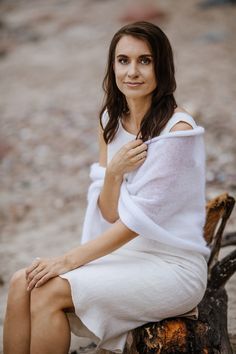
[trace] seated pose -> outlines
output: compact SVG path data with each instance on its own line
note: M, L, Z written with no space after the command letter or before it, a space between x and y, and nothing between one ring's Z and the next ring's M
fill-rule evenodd
M204 295L207 281L207 260L210 252L203 238L203 229L205 222L205 162L204 131L185 110L179 108L174 97L176 87L172 49L168 39L160 28L148 22L138 22L122 27L113 37L109 50L107 70L104 80L105 100L100 115L100 153L99 162L92 164L90 173L91 183L88 193L88 204L85 216L81 244L64 255L48 259L36 258L29 267L14 274L10 284L4 328L4 354L68 354L71 330L80 336L88 335L97 340L97 347L119 353L123 352L129 331L151 321L158 321L172 316L185 315L195 309Z

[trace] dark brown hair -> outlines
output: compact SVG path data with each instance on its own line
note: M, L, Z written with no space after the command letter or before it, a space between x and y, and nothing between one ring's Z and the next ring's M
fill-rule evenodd
M167 37L159 27L151 23L142 21L129 24L121 28L113 37L110 45L106 73L103 82L103 87L105 94L104 104L100 113L100 124L104 130L103 134L105 142L108 143L112 141L118 129L120 116L129 111L126 99L122 92L118 88L116 84L115 75L113 68L113 64L115 59L115 51L118 41L125 35L129 35L146 41L150 48L154 59L154 70L156 77L157 87L152 94L152 102L150 108L143 117L140 128L141 138L145 141L153 137L158 136L174 112L174 110L177 106L173 93L176 88L175 73L172 48ZM103 127L102 120L102 115L107 108L109 119L105 127Z

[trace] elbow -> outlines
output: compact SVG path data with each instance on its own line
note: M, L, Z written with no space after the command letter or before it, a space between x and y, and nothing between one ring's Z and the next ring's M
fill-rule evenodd
M113 224L114 223L119 219L119 216L117 215L113 216L115 215L105 215L107 216L103 215L103 218L108 222Z
M100 207L100 211L103 218L108 222L112 224L116 222L119 218L119 215L117 214L108 213L104 213L101 209Z
M98 202L98 206L101 214L104 219L108 222L112 224L116 222L119 218L119 214L118 213L114 208L109 207L104 208L102 204L101 206L101 201L99 197Z

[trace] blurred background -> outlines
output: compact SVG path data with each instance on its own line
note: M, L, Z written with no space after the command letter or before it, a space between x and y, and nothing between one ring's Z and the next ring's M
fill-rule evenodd
M89 182L88 176L90 164L98 159L97 131L99 110L103 99L102 82L106 64L108 47L113 34L124 24L138 20L148 20L160 26L170 39L174 52L176 68L177 87L176 96L178 104L188 110L206 130L205 136L207 159L207 183L206 198L210 199L226 191L236 197L236 125L235 82L236 44L235 40L236 26L236 8L234 1L212 0L207 1L187 0L136 0L0 0L0 232L0 325L2 329L9 280L14 271L29 264L35 256L48 256L61 254L79 243L86 204L86 195ZM227 284L229 295L229 330L232 343L236 343L236 275ZM93 347L88 340L72 340L72 347L80 347L81 353L93 353ZM235 210L227 226L227 231L236 231ZM0 340L0 354L2 350L2 334Z

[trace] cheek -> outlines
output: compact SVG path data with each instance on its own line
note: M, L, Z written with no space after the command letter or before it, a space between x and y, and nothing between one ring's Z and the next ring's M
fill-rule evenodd
M140 71L141 76L145 79L148 84L153 86L154 85L156 84L156 80L154 68L150 66L141 66L139 71Z
M120 80L119 79L124 75L124 68L119 66L114 65L116 66L114 66L114 71L116 79Z
M154 90L157 86L157 81L155 77L153 79L153 84Z
M157 80L156 79L154 70L151 70L150 75L150 80L151 86L155 89L157 85Z
M120 69L121 68L114 67L114 71L116 83L119 89L121 87L125 73L124 74L124 70Z

